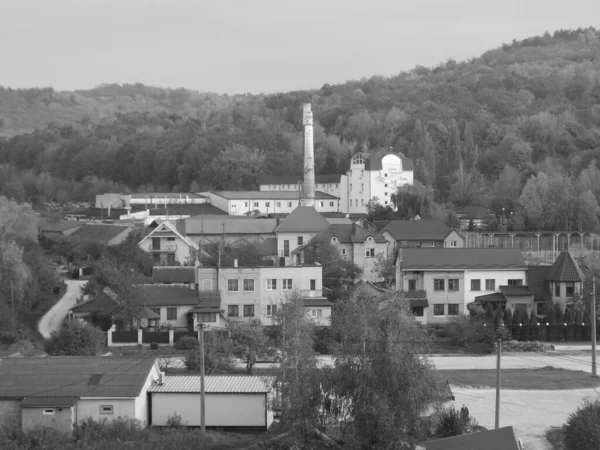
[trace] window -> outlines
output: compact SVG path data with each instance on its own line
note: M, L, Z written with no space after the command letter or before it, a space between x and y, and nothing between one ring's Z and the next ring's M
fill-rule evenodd
M199 322L205 323L208 322L216 322L216 313L198 313L198 318Z
M486 279L485 282L485 290L491 291L489 290L495 290L495 279Z
M288 257L290 253L289 248L289 240L284 240L284 250L283 250L285 258L286 257Z
M244 305L243 309L244 313L244 317L254 317L254 305Z
M434 279L434 291L444 291L445 289L445 280L443 279Z
M361 193L364 189L364 183L361 183Z
M320 201L319 204L320 207L324 207L324 202L322 201Z
M311 279L310 282L310 290L312 291L316 290L316 281L315 279Z
M168 236L167 241L175 241L175 237L169 237Z
M227 280L228 286L228 291L230 292L234 292L239 290L239 280L235 279L229 279Z
M364 159L362 154L356 154L358 155L354 156L352 163L355 164L364 164Z
M244 207L247 208L249 203L250 202L244 202Z
M450 247L457 247L457 242L455 239L454 241L450 241Z
M459 291L459 279L449 279L448 282L448 291Z
M444 304L434 304L434 316L444 316Z
M318 318L322 317L322 309L312 309L311 312L311 316L314 317Z
M358 199L355 199L355 205L357 208L358 204Z
M424 308L422 307L412 307L411 310L414 316L419 317L423 317L424 313Z
M290 208L292 207L292 202L287 202L287 207L291 207Z
M243 290L247 292L250 292L255 290L254 285L254 279L244 279L243 282Z
M43 414L46 415L51 415L55 413L54 409L44 409Z
M160 314L161 308L150 308L152 312L153 312L159 316L160 318Z
M555 293L554 292L555 297L560 297L560 285L559 283L555 283L554 287Z
M282 289L285 290L292 290L292 279L283 279L282 282L283 284Z
M329 205L330 207L334 207L334 203L332 200Z
M375 249L373 248L369 248L371 249L366 249L366 257L374 257L375 255Z
M297 239L297 245L303 245L303 236L298 236Z
M387 177L389 175L386 173L385 172L384 177Z
M276 202L276 207L281 207L281 202Z
M352 191L352 183L350 183L350 191Z
M566 283L566 296L569 297L573 297L573 296L575 292L575 284L573 283Z
M275 279L267 279L267 285L266 289L269 291L273 291L277 289L277 280Z
M112 415L114 411L113 409L113 405L100 405L99 409L99 413L105 415Z
M388 196L388 192L387 191L383 194L386 196Z
M459 313L459 305L457 304L448 304L448 316L457 316Z
M383 186L387 188L388 186L388 184L386 184Z
M277 305L267 305L267 308L266 315L270 317L276 314L277 310Z
M385 201L384 204L387 205L388 203L388 201Z
M361 206L364 206L364 199L361 199Z
M259 207L259 202L254 202L254 207L257 208Z
M167 320L177 320L177 308L167 308Z
M228 316L233 317L238 317L239 315L239 306L237 305L228 305Z
M412 279L413 280L408 280L408 291L416 291L416 280Z
M481 280L479 279L474 279L472 280L471 281L471 291L480 291L481 289Z
M508 281L508 285L511 286L519 286L523 284L523 280L521 279L509 279Z

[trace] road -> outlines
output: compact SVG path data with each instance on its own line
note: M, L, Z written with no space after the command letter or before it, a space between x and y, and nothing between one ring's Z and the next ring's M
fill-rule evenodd
M531 368L539 368L549 366L571 370L577 370L591 373L591 355L568 355L556 353L541 354L533 353L503 353L501 359L501 369L508 369ZM446 357L442 356L430 357L430 360L438 370L483 369L496 369L496 355L487 355L485 356L450 356Z
M81 295L81 290L87 281L83 280L64 280L67 285L67 289L65 293L57 303L43 316L39 322L38 327L39 332L45 339L49 338L50 334L55 330L59 328L65 317L67 316L69 309L73 307L76 303L77 298Z

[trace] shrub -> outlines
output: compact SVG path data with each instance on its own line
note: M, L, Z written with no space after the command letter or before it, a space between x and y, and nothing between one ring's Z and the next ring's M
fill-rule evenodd
M190 336L183 336L175 342L174 346L176 349L183 350L189 350L196 349L199 347L199 343L197 339L197 338Z
M468 414L468 410L464 409L460 411L452 407L445 407L437 411L434 415L434 421L437 422L435 428L437 436L448 437L457 436L471 432L477 425L477 423L473 417Z
M586 399L583 404L573 413L569 417L564 427L565 435L565 443L567 450L596 450L600 448L600 400L596 399L592 400Z
M182 417L179 413L174 412L172 416L168 416L166 423L167 427L172 428L179 428L183 427Z
M87 323L76 320L63 322L61 328L53 332L45 345L45 351L49 354L55 356L94 356L101 352L104 345L105 339L104 333L99 329Z

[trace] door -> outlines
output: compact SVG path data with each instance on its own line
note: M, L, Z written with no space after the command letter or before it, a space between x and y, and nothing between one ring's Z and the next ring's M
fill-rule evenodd
M194 319L194 313L188 313L187 316L187 325L188 331L194 331L194 322L193 317Z
M160 244L161 240L160 238L152 238L152 249L155 250L160 250L161 246Z

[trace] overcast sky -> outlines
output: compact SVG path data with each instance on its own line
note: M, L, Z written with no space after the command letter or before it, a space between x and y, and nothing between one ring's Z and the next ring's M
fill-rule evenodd
M14 88L51 86L58 90L87 89L103 83L140 83L164 87L180 87L222 93L264 93L314 88L375 75L389 76L418 65L430 67L451 58L462 60L477 56L504 43L558 29L594 26L600 29L600 0L243 0L0 0L0 85Z

